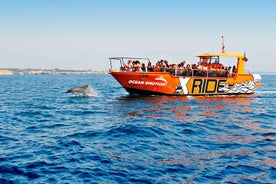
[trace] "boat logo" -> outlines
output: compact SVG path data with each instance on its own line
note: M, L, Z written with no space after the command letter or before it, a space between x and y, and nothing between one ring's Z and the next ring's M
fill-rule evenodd
M163 76L159 76L154 79L156 81L161 81L165 83L167 86L167 81Z

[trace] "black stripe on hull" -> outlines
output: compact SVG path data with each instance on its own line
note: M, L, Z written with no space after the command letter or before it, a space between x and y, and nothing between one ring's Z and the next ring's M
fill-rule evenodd
M230 96L245 95L245 96L249 95L253 95L255 93L228 93L212 94L177 94L179 93L172 94L168 94L157 92L144 90L131 88L125 88L127 92L131 94L132 95L136 95L134 94L141 95L158 95L175 96Z
M128 93L133 94L148 95L169 95L167 94L158 92L143 90L131 88L125 88Z

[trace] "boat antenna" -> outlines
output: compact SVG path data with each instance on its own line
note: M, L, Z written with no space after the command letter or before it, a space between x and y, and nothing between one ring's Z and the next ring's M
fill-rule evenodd
M246 51L244 51L244 55L243 59L246 63L248 60L246 56Z
M222 35L222 51L220 52L224 53L225 51L224 41L224 37Z

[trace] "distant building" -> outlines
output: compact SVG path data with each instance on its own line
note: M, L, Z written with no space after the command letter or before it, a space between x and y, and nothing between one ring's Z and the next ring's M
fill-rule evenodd
M2 68L0 71L0 75L13 75L14 74L12 70L2 70Z

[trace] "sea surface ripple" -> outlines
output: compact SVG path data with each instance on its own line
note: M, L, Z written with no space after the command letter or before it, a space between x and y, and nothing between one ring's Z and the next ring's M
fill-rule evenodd
M263 75L263 86L252 96L210 97L131 96L109 75L100 74L98 75L23 75L1 76L0 101L0 183L276 183L276 75ZM75 97L65 93L68 88L89 84L99 96L93 97Z

